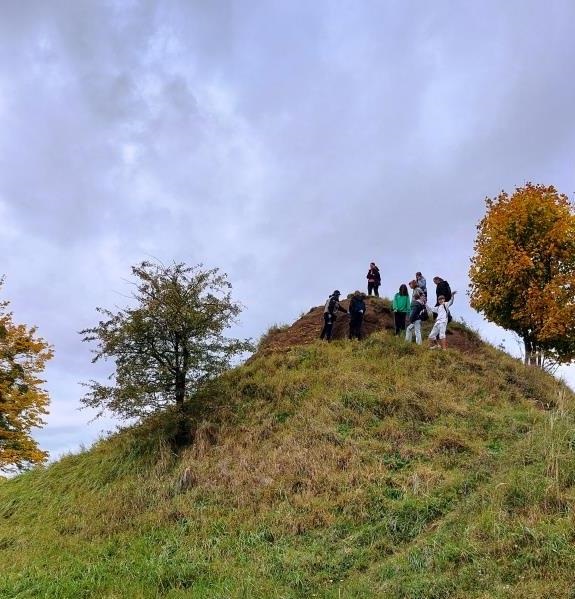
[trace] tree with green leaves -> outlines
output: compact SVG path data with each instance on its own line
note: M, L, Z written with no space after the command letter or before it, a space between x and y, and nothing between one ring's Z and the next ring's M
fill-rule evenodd
M13 323L13 313L8 311L9 301L0 301L0 471L22 470L32 465L44 462L48 453L39 449L37 442L31 436L31 429L45 425L42 416L46 414L49 401L49 395L41 386L45 381L37 376L44 370L45 364L53 355L51 347L42 339L36 336L36 328ZM0 277L0 288L5 280Z
M495 199L486 198L487 212L478 225L474 256L469 273L471 306L484 314L488 320L516 333L523 340L525 351L525 363L543 366L571 362L575 357L575 212L566 195L558 193L554 187L528 183L510 195L503 191Z
M182 418L192 396L202 385L228 368L234 356L253 349L250 341L224 337L224 331L235 321L242 307L231 299L231 286L226 276L217 269L204 269L201 265L190 267L180 262L169 266L145 261L133 268L135 290L132 295L135 305L114 312L103 308L96 309L104 318L97 326L81 331L84 341L97 343L93 362L103 359L115 360L115 373L110 375L111 385L93 380L86 384L90 390L81 401L86 406L98 409L101 415L106 409L123 418L140 418L169 406L174 406Z

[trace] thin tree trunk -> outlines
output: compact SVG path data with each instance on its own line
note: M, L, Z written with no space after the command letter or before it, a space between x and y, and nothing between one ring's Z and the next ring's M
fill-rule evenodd
M530 365L531 355L532 348L530 340L526 338L524 338L524 351L525 349L524 358L524 364L526 365Z
M176 372L175 391L175 395L177 411L177 425L175 441L176 446L181 447L187 444L190 440L191 435L187 425L187 419L184 410L185 392L186 388L185 373L181 371Z
M181 371L176 372L175 385L175 399L178 410L182 411L185 398L185 374Z
M524 340L524 349L525 353L524 358L524 364L530 366L536 366L542 369L544 368L545 354L541 347L539 346L530 339L526 337Z

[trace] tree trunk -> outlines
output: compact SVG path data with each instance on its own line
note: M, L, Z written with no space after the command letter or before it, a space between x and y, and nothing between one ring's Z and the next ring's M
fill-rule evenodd
M524 364L526 365L530 365L531 361L532 350L532 346L531 341L527 338L525 336L524 341Z
M186 445L190 442L191 436L186 415L184 411L185 392L186 388L185 373L181 371L176 372L175 389L175 396L177 412L177 425L175 439L176 448L180 448Z
M544 368L545 356L543 349L530 339L530 338L526 337L524 339L525 356L524 357L524 364L530 366L536 366L542 369Z
M175 399L178 410L182 411L185 398L185 376L182 371L178 370L176 374L175 383Z

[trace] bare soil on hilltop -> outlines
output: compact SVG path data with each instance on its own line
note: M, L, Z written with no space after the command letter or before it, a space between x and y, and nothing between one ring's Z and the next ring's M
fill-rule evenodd
M262 340L259 348L259 352L278 351L286 350L294 346L308 344L318 340L324 322L323 305L310 308L308 313L304 315L287 328L272 329ZM388 300L382 298L366 297L366 313L363 321L362 334L364 338L378 331L386 331L393 335L394 329L394 317ZM447 333L448 347L457 349L466 353L473 353L478 351L482 343L478 335L461 324L454 321L449 325ZM348 339L349 330L349 316L339 311L333 330L332 340ZM422 334L425 344L433 322L431 319L423 323ZM342 308L347 309L349 305L349 298L341 301Z

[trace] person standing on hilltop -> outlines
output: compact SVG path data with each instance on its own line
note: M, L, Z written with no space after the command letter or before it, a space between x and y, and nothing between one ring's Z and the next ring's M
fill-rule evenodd
M339 290L335 290L329 297L324 306L324 325L320 335L320 340L325 338L329 343L331 340L333 325L336 319L336 313L340 311L348 313L339 303L339 298L341 294Z
M410 306L411 309L409 317L410 324L407 326L405 338L407 342L411 342L414 331L415 333L415 340L418 345L422 345L421 327L421 323L423 320L427 320L428 316L426 305L426 298L418 289L413 292L412 299Z
M416 280L412 280L409 282L409 286L412 291L412 299L416 299L422 295L424 295L422 290L418 287L417 282Z
M406 317L410 310L410 300L406 284L401 284L399 288L399 292L395 294L392 304L392 308L394 312L395 331L395 335L399 335L400 331L405 331L406 327Z
M435 307L439 307L439 298L443 297L447 303L451 300L452 294L450 286L448 282L439 276L434 276L433 281L436 286L436 302ZM438 318L438 314L435 310L433 316L434 320ZM439 336L436 336L436 341L441 339Z
M439 304L439 297L442 295L447 303L450 299L451 301L452 294L450 286L448 282L439 276L434 276L433 281L436 285L436 298L437 298L435 306L436 308Z
M434 307L426 306L427 309L430 310L437 315L436 320L429 335L430 349L434 349L438 347L437 343L437 339L439 339L439 347L444 350L447 348L446 335L447 326L451 319L449 308L453 303L456 292L455 290L451 295L451 296L448 302L442 294L438 298L438 306Z
M359 340L361 339L361 329L364 315L366 310L366 306L364 300L364 296L360 291L356 291L351 298L349 306L350 321L349 328L349 339L356 338Z
M373 290L375 296L379 297L378 289L381 283L381 277L379 269L374 262L370 262L370 267L367 274L368 286L368 295L371 296Z
M417 273L416 271L416 280L415 278L418 287L422 290L423 294L427 297L426 279L423 277L422 273L418 271Z

